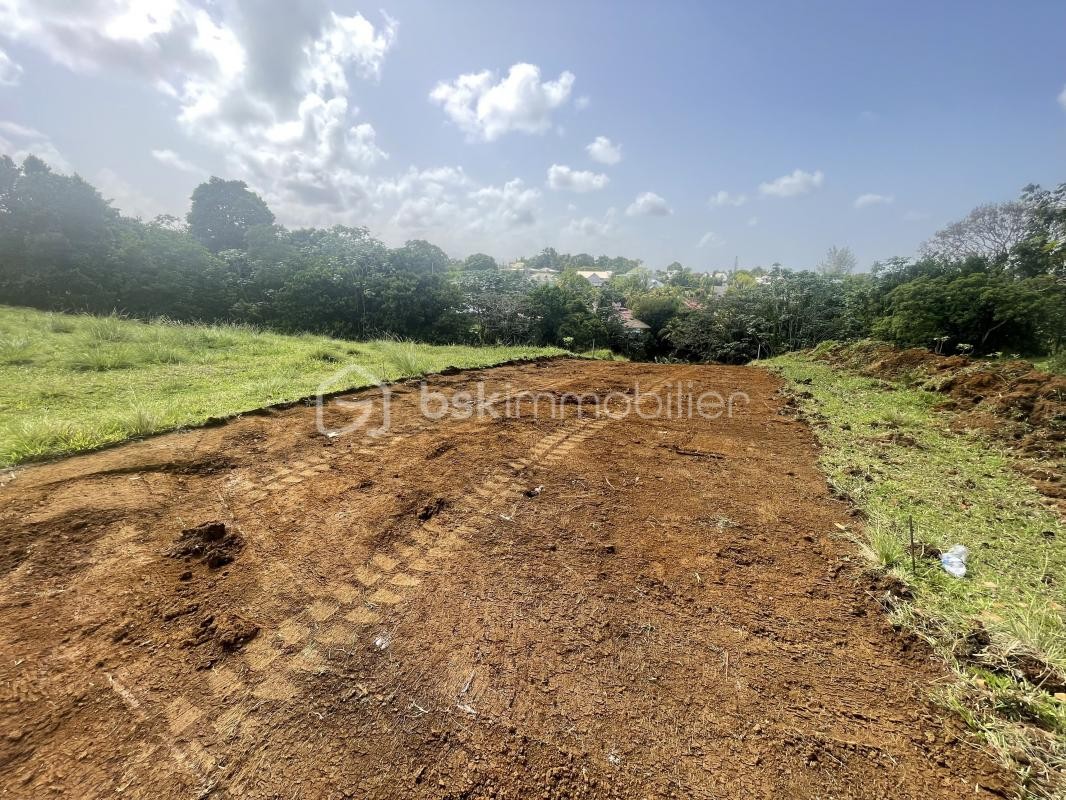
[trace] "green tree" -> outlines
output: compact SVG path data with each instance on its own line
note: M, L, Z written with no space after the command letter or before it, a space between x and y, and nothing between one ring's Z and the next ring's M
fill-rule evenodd
M395 269L411 272L436 274L448 271L450 263L450 259L442 249L424 240L411 240L406 242L404 246L390 251L388 260Z
M481 253L476 253L467 257L462 264L465 271L473 271L496 270L498 267L496 260L491 256Z
M187 217L191 234L209 250L214 253L229 249L238 249L244 247L246 234L253 226L274 224L274 216L260 196L250 190L244 182L211 177L209 181L198 185L191 196L191 207Z
M679 311L681 303L678 297L672 293L659 290L649 293L635 300L630 307L635 317L649 325L651 334L657 338L669 322Z
M121 286L121 279L109 265L110 254L118 236L119 215L97 190L77 175L67 176L54 172L40 159L29 155L17 169L7 156L0 163L0 301L37 307L76 310L109 310L114 307L115 293Z
M849 275L854 271L857 265L857 260L850 248L833 245L829 249L823 259L818 266L818 272L825 275Z

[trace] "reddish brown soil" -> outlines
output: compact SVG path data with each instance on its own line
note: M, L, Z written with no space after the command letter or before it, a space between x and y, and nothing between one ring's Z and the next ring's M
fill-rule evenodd
M371 442L357 434L328 439L315 432L313 408L295 407L27 469L0 490L0 686L0 791L12 797L283 797L954 798L1011 794L1012 783L929 698L946 675L924 646L893 631L834 526L854 523L815 467L816 446L806 425L782 415L777 379L757 369L558 361L437 378L435 387L457 389L484 377L493 387L593 391L691 381L697 390L746 391L752 402L723 419L593 420L567 402L565 419L429 421L417 413L417 391L407 386L394 399L391 433ZM186 544L195 535L224 549L223 564ZM186 533L213 520L226 526Z

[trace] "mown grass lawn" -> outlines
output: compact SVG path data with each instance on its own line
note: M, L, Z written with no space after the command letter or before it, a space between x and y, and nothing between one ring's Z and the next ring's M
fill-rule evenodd
M960 714L1021 773L1031 796L1052 796L1066 761L1066 702L1010 672L1018 657L1032 655L1062 676L1066 671L1066 526L1011 464L1015 457L990 440L949 432L944 414L933 409L943 396L843 372L802 354L791 354L763 363L786 377L812 422L822 446L822 465L832 486L866 513L863 534L851 534L872 568L889 572L908 586L914 598L892 606L893 621L928 639L958 673L960 680L941 699ZM941 551L960 543L969 549L968 573L961 580L947 574L935 556L910 558L908 521L913 518L916 541ZM992 642L977 659L970 657L968 644L983 629Z
M315 394L321 382L348 365L359 365L375 379L389 381L439 371L450 366L465 368L488 366L515 359L566 354L557 348L436 346L394 341L351 342L311 335L286 336L240 326L179 324L165 321L144 322L111 317L60 314L0 306L0 467L81 451L165 430L200 424L210 418L230 415ZM352 374L343 388L357 388L371 379Z

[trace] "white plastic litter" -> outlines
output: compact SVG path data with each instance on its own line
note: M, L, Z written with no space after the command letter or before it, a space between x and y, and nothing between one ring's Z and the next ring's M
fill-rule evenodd
M957 578L964 577L967 571L966 562L968 558L969 551L964 545L956 544L941 554L941 563L946 572Z

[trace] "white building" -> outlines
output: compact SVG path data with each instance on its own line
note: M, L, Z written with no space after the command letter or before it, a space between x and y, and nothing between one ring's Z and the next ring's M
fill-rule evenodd
M611 271L582 271L580 270L576 273L590 282L595 287L599 287L605 284L611 279L612 275Z

